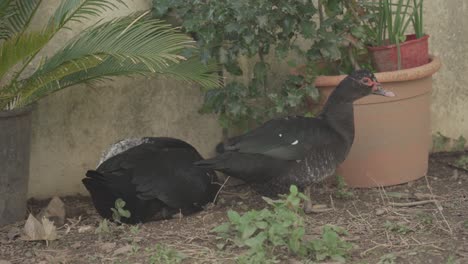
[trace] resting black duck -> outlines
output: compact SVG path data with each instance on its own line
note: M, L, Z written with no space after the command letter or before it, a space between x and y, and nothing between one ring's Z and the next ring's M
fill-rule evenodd
M152 220L167 219L178 213L185 215L200 211L205 204L212 202L219 188L219 184L215 183L216 175L213 170L196 167L193 163L202 159L202 157L193 146L179 139L159 137L148 137L137 139L127 139L114 144L103 156L96 170L89 170L82 182L91 195L93 203L98 213L104 218L112 220L112 212L116 199L123 199L126 203L124 209L129 210L131 214L130 218L121 218L122 222L132 224Z
M354 137L354 125L353 102L370 94L393 97L394 93L383 90L373 74L367 70L357 70L345 78L330 95L320 114L315 118L296 116L275 119L268 121L261 126L245 134L228 140L227 144L216 149L225 151L220 155L214 158L201 161L194 163L199 167L217 170L250 183L261 195L272 196L289 191L289 186L293 184L305 190L306 194L310 196L310 186L321 181L334 173L338 165L344 161L353 143ZM311 202L305 204L306 213L311 211Z

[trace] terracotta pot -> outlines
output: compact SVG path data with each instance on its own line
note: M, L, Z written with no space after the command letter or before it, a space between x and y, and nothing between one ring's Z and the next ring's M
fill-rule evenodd
M427 173L428 165L428 158L431 141L430 112L430 101L432 85L432 75L440 69L441 63L439 57L433 57L428 64L418 67L399 71L385 72L375 74L378 80L383 84L384 88L394 92L397 96L392 98L371 95L356 101L354 105L355 121L355 138L354 143L347 158L336 172L343 177L348 185L354 187L370 187L394 185L403 183L418 179ZM316 79L315 84L320 90L323 96L322 100L326 100L329 94L346 75L338 76L321 76Z
M0 226L16 222L25 218L29 173L30 142L31 124L31 113L32 107L25 107L27 108L9 111L0 111L0 205Z
M401 60L401 69L408 69L424 65L429 62L428 41L429 36L427 35L417 39L415 34L406 36L406 41L400 44ZM379 73L380 72L393 71L398 70L398 51L396 45L392 43L392 45L373 47L368 47L368 50L371 56L373 65Z

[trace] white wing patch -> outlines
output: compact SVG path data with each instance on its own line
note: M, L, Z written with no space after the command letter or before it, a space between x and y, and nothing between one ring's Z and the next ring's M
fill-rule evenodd
M295 140L295 141L290 144L292 145L296 145L300 142L297 140Z
M111 145L107 150L102 153L101 158L97 166L98 167L105 161L110 158L119 154L131 148L139 145L145 143L147 143L149 140L145 138L127 138L129 139L124 139L117 142Z
M277 136L282 137L283 135L281 133Z

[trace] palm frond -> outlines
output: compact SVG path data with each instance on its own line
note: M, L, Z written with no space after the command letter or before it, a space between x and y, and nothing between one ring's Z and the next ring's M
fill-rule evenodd
M13 66L39 51L49 40L52 33L47 31L43 32L34 32L17 35L10 39L6 40L0 44L0 81L6 72L10 70Z
M100 16L104 12L113 10L118 8L119 3L127 8L127 6L123 0L63 0L59 7L56 10L54 14L49 21L48 26L57 30L58 30L64 27L66 23L70 21L81 22L90 18Z
M150 71L145 64L122 61L113 57L110 57L101 63L93 67L74 72L70 71L70 74L59 79L53 80L49 80L40 82L34 81L29 83L34 83L39 84L33 93L29 94L21 99L19 105L24 105L33 102L42 97L67 87L79 84L87 84L92 85L99 82L111 79L113 77L137 75L141 75L151 77L155 75L167 75L176 79L198 84L207 89L220 87L220 81L217 72L219 69L218 65L214 63L204 65L197 56L190 59L179 63L175 63L164 69L156 73Z
M185 48L190 48L194 46L193 40L184 34L180 33L169 25L156 20L147 20L135 15L133 16L118 18L101 24L84 31L69 42L63 49L59 51L52 57L44 62L43 66L35 73L41 74L55 68L68 61L95 54L106 54L121 60L130 60L134 63L143 63L151 71L155 72L166 67L170 64L186 59L178 53Z
M0 25L0 39L7 39L15 35L20 34L26 30L30 23L38 8L42 1L43 0L10 0L6 1L0 5L0 10L2 10L0 17L1 20Z
M158 72L158 73L163 75L172 77L172 78L189 82L195 83L201 85L205 89L219 88L222 84L221 80L218 74L220 67L217 63L211 61L206 64L203 63L198 56L194 56L186 61L179 63L172 64L168 67Z
M96 56L88 56L79 59L67 62L52 71L40 76L36 76L33 78L28 78L22 82L20 91L17 95L17 106L23 106L35 101L42 92L41 90L45 87L49 87L51 83L55 83L66 77L78 72L86 72L90 68L96 67L97 65L101 64L105 57L103 58Z

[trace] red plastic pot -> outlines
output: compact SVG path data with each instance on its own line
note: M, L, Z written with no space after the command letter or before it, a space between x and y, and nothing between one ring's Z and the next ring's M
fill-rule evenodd
M407 69L421 66L426 64L429 62L428 43L429 34L417 39L413 33L412 35L407 35L406 41L400 44L401 60L401 69ZM378 72L385 72L398 70L398 52L396 44L376 47L367 47L372 59L374 66Z

